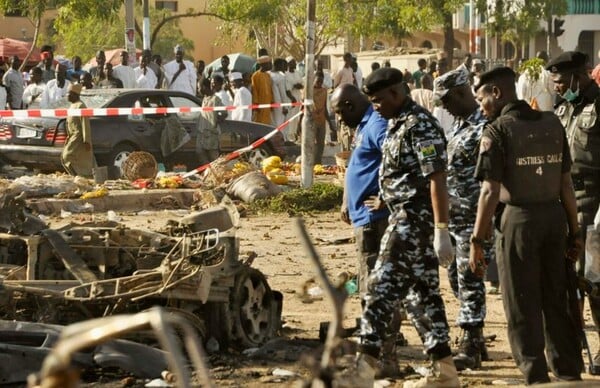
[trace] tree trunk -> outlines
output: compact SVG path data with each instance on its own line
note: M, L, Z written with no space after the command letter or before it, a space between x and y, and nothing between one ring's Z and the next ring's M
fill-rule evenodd
M34 32L33 39L30 49L25 57L22 62L18 70L22 73L28 61L37 44L41 22L42 13L36 16L35 24L35 28Z
M444 20L443 21L444 43L443 48L446 53L449 69L454 68L453 63L454 36L452 15L451 13L445 12L443 16Z

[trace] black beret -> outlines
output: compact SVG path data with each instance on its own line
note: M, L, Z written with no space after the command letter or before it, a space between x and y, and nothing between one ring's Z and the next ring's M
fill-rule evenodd
M478 84L474 86L474 90L476 91L484 85L503 78L511 77L514 79L516 76L515 72L510 68L505 66L497 67L489 71L483 73L480 77Z
M385 67L376 70L371 73L366 79L363 84L363 92L368 95L371 95L392 85L399 84L403 82L403 73L399 70L395 68L390 68Z
M586 65L588 61L588 56L584 53L576 51L567 51L552 59L547 63L546 69L552 73L557 73L580 68Z

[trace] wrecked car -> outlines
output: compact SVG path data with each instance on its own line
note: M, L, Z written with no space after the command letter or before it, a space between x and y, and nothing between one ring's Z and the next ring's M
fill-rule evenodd
M5 199L0 227L7 232L0 234L0 315L3 319L61 324L63 325L88 319L142 311L157 305L185 316L194 325L203 340L215 338L223 349L230 345L242 348L255 347L264 343L275 335L281 324L282 294L271 289L264 275L239 258L239 241L236 235L239 217L234 205L226 202L214 207L191 214L177 221L170 221L166 229L160 232L131 228L112 222L68 226L57 229L50 229L18 207L18 201L14 201L8 207Z

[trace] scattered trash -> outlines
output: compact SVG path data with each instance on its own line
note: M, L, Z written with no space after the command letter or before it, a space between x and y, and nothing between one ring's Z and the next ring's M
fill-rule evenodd
M71 212L67 211L63 209L61 209L60 216L62 218L67 218L72 216L74 214Z
M72 202L73 203L68 203L65 210L72 213L93 213L94 211L94 207L91 203L87 202L83 204Z
M283 377L292 377L296 376L296 373L285 369L280 368L276 368L272 371L272 375L274 376Z
M110 221L115 222L119 222L123 219L117 215L115 211L111 210L110 209L107 213L107 220Z
M145 383L145 387L171 387L174 386L170 384L163 380L163 379L158 378L152 380L146 384Z
M358 286L356 280L356 278L353 278L349 280L344 284L344 287L348 293L348 295L352 295L356 293L358 290Z
M176 381L176 375L173 373L167 370L163 370L165 371L161 372L161 376L163 380L169 383L175 383Z
M418 374L424 377L429 376L431 373L431 369L425 366L421 366L413 366L414 371Z
M182 387L191 387L191 375L185 353L189 356L195 375L203 386L212 387L207 365L204 360L206 356L200 344L197 332L189 321L179 314L174 314L160 307L154 307L136 314L124 315L117 315L83 321L65 327L61 332L59 339L44 358L40 372L28 376L27 381L30 386L76 386L80 373L73 373L71 366L72 356L84 350L109 343L114 338L139 330L151 330L158 341L168 362L177 378L178 385ZM145 386L154 387L167 387L171 386L168 382L162 379L154 379ZM146 362L144 355L140 354L135 362ZM166 367L160 367L157 371L165 371ZM176 333L183 337L181 342ZM167 373L164 377L174 378Z
M323 294L323 290L318 286L313 286L307 290L308 295L309 295L312 297L322 297Z
M96 190L87 192L81 195L80 199L88 199L104 197L109 195L109 190L103 187Z

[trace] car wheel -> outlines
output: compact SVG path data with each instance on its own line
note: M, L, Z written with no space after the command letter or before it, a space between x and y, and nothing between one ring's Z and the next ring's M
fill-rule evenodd
M271 154L267 149L260 147L262 148L257 148L247 153L247 158L250 163L256 167L260 169L262 166L262 161L272 155Z
M256 347L262 345L272 337L277 329L278 321L275 314L276 306L274 294L268 284L263 274L256 269L247 267L243 269L236 277L230 307L230 311L233 327L233 332L237 345L243 348Z
M118 144L112 151L108 159L108 166L112 166L117 167L120 172L123 163L131 153L135 151L135 149L133 146L126 144Z

